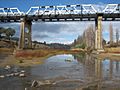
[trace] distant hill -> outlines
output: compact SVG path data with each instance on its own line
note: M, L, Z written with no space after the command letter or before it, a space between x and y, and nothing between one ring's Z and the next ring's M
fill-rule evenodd
M57 43L52 43L47 45L49 46L49 47L53 49L70 49L70 46L68 45Z
M45 42L32 41L32 48L35 49L70 49L70 45L68 45L57 43L52 43L48 44ZM0 41L0 48L8 48L18 46L19 40L20 39L16 37L12 37L11 40L9 40L3 37Z
M44 48L57 49L70 49L70 46L68 45L58 43L54 43L48 44L46 42L42 42L34 41L32 42L33 44L33 48Z

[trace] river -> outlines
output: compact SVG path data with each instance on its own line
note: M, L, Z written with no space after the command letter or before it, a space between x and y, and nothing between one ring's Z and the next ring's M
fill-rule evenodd
M0 78L0 90L120 90L120 60L114 60L106 58L102 60L95 57L94 56L83 53L78 53L80 54L64 54L52 56L46 59L43 64L37 65L30 67L24 67L12 66L13 69L17 68L17 69L26 71L26 77L13 76L9 77ZM3 75L11 71L5 71L1 66L0 71L0 75ZM35 85L32 85L32 83L35 81L39 82Z

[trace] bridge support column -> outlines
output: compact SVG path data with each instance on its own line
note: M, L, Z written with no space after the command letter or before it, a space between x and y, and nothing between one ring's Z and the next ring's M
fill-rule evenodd
M114 61L110 60L109 69L109 78L112 79L113 73L113 62Z
M95 30L96 28L95 36L95 49L99 51L103 51L103 47L102 42L103 41L102 38L102 15L98 15L95 21Z
M98 79L97 86L97 90L101 90L101 82L103 81L101 81L103 77L102 70L102 61L97 59L95 61L95 76L97 81Z
M32 40L31 35L32 29L31 28L32 24L31 20L29 20L23 19L22 21L21 19L20 33L19 47L19 49L31 49L32 47Z
M97 79L101 80L102 76L102 61L97 59L95 61L95 73L96 79Z

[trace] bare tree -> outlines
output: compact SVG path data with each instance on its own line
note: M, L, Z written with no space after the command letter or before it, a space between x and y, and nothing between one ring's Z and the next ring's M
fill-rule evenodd
M93 25L91 25L86 29L85 30L81 36L78 36L78 38L74 40L74 46L77 45L79 45L81 47L85 47L90 49L94 49L95 47L95 30L93 29Z
M109 26L110 38L110 46L114 45L113 44L113 28L111 22Z
M118 47L119 39L119 32L117 28L116 31L116 43Z

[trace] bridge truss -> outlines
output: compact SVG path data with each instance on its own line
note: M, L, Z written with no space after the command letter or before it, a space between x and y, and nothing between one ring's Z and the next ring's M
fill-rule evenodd
M105 5L105 6L101 11L101 9L99 6L97 10L96 6L97 7L96 5L88 4L79 4L77 5L69 5L53 6L38 6L30 7L30 8L27 12L23 12L18 9L17 7L11 8L0 8L0 16L17 16L32 15L61 15L76 14L74 15L79 14L91 14L102 13L109 14L116 13L120 13L120 4L109 4Z

